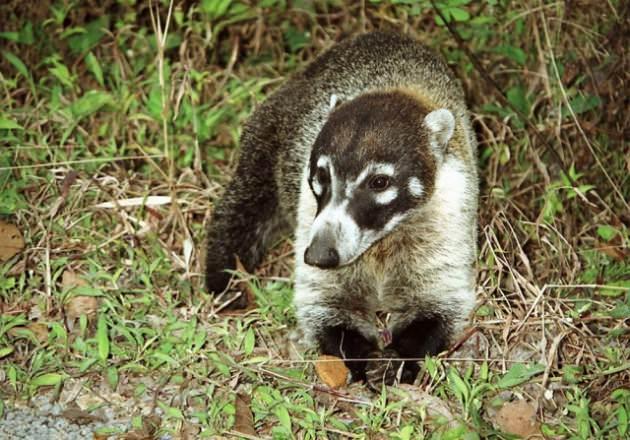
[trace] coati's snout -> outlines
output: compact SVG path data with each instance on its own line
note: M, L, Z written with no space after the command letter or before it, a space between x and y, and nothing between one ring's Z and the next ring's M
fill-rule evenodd
M307 264L325 269L334 268L338 266L340 262L339 254L337 250L337 244L332 230L328 229L322 229L312 240L310 244L307 248L304 255L304 260Z
M429 111L414 97L402 92L394 92L365 94L336 108L320 132L313 147L309 165L308 181L317 202L317 214L311 226L309 241L304 254L304 263L322 268L329 269L350 264L366 251L371 245L395 229L411 212L429 199L433 191L436 173L454 130L455 119L448 109Z

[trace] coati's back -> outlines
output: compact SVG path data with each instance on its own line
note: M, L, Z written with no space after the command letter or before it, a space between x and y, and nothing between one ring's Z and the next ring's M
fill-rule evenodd
M230 279L224 270L234 268L236 255L250 272L258 265L269 245L282 234L295 227L297 314L305 334L322 352L346 358L387 357L421 357L441 351L452 338L474 303L474 270L477 191L476 144L468 117L462 89L440 57L413 39L396 34L376 32L338 43L297 74L260 106L246 124L241 140L241 155L235 175L220 203L216 206L209 231L206 280L209 291L222 292ZM362 380L373 366L362 362L349 362L354 377ZM418 366L406 364L403 381L413 380ZM377 325L379 313L386 316L384 325Z

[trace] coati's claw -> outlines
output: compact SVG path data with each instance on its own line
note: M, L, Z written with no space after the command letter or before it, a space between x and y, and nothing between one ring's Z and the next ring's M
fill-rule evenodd
M368 386L374 390L377 391L381 389L382 385L393 385L396 381L403 362L397 359L400 357L396 351L391 349L385 349L385 350L370 353L369 358L372 359L368 361L366 367L366 378Z

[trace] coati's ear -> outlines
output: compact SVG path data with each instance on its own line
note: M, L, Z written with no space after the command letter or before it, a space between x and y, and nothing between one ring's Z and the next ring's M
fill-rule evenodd
M331 94L329 104L329 111L331 111L335 109L341 102L339 98L336 94Z
M429 133L430 144L436 154L440 156L443 154L446 147L454 132L455 124L455 118L450 110L443 108L432 111L425 116L424 123L425 127L428 129Z

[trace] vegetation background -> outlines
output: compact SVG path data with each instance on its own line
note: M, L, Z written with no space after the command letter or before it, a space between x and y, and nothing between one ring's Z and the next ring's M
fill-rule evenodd
M102 428L96 437L151 438L167 433L177 438L207 438L233 434L251 438L515 438L508 433L553 438L627 438L630 407L630 276L628 242L630 176L628 92L629 1L398 0L394 1L254 1L4 0L0 6L0 415L10 407L28 404L36 395L62 404L84 416L101 414L108 407L118 419L132 420L131 433ZM359 383L334 391L319 381L313 370L314 353L301 350L293 333L290 241L280 243L256 275L241 274L240 290L256 298L254 306L239 314L223 314L221 301L204 294L201 279L204 228L236 162L241 125L255 106L293 72L339 39L373 29L393 29L416 36L443 54L465 86L479 140L482 183L478 303L471 327L460 347L425 361L418 382L372 394Z

